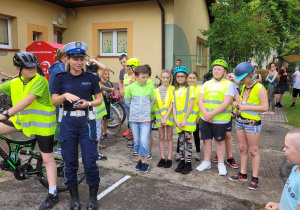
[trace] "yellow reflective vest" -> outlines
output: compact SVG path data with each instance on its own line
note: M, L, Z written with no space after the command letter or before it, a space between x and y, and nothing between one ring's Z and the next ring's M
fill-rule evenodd
M96 119L100 119L107 114L107 113L104 100L103 95L101 92L102 101L101 105L97 106ZM101 83L99 82L100 90L101 88ZM93 99L95 100L95 98L93 95Z
M207 112L211 112L217 108L218 106L224 102L224 97L228 87L233 83L225 79L221 80L217 87L217 90L214 90L214 79L211 80L206 82L204 86L203 85L204 91L204 105L207 111ZM215 124L224 124L228 123L231 119L231 113L232 105L229 105L223 112L216 115L212 118ZM201 112L199 117L203 118L203 113Z
M197 115L197 118L200 117L200 110L198 104L199 95L201 88L201 86L197 85L195 86L194 87L194 91L195 95L194 106L192 112Z
M250 106L261 106L261 102L258 96L258 94L260 90L264 86L260 83L256 83L253 87L248 98L248 99L246 103L242 103L242 96L244 91L245 85L243 85L242 90L240 97L241 103L242 104ZM257 121L258 121L261 119L260 116L260 112L254 111L250 111L244 110L246 111L241 111L241 116L248 119L253 119Z
M172 100L174 103L176 111L176 117L178 122L181 122L185 116L188 108L190 104L190 97L192 92L194 91L192 86L186 87L182 94L184 95L180 96L180 94L178 90L177 91L173 90L173 93ZM186 131L190 131L194 132L196 129L196 124L197 114L192 112L191 112L187 119L186 120L186 124L183 130ZM177 133L179 133L183 131L177 127L176 126ZM180 103L178 102L181 100L184 100Z
M161 121L164 116L166 115L171 103L172 99L172 95L174 88L174 87L170 85L167 90L164 102L162 101L161 96L159 90L159 88L155 89L155 93L156 101L154 106L155 108L156 119L156 123L157 127L162 127L161 125ZM166 125L168 126L172 126L172 128L175 124L174 120L173 113L171 112L168 117L166 121Z
M19 112L14 116L10 118L14 125L16 129L22 130L25 135L29 137L33 134L43 136L49 136L55 134L56 126L56 107L51 105L52 106L46 106L40 103L35 99L30 105L23 110ZM40 77L48 83L46 79L38 74L28 82L23 90L23 81L20 80L20 78L13 79L10 84L11 96L13 106L17 104L27 96L29 91L32 86ZM49 94L49 100L51 103L50 92Z
M126 88L130 85L131 76L130 76L127 74L125 74L124 79L124 89L123 94L124 96Z

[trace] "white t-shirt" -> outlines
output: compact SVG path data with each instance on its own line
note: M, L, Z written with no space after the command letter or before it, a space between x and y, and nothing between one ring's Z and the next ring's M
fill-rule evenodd
M292 75L297 75L293 78L294 80L294 88L296 89L300 89L300 71L299 70L297 71Z

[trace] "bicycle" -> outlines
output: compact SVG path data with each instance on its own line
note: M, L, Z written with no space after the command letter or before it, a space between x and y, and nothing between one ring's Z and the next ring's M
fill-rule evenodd
M123 105L120 101L120 99L123 99L123 97L120 93L119 95L118 87L116 91L114 91L114 94L108 94L108 98L110 99L110 104L114 106L118 111L119 115L121 119L121 124L123 124L126 118L125 109Z
M37 139L23 140L15 140L9 139L1 135L0 136L0 140L6 141L9 146L9 155L0 147L0 156L4 159L2 160L6 161L9 165L8 169L3 167L0 169L13 172L16 179L21 180L30 179L34 180L38 180L45 188L49 188L46 172L46 168L43 164L43 160L40 152L34 150L35 144L36 146ZM56 163L57 167L57 190L59 192L68 190L68 187L64 183L65 179L64 170L64 162L62 158L54 156L54 159ZM81 163L78 170L77 179L77 183L80 184L84 180L86 176L84 172L82 164ZM23 163L17 159L19 155L25 155L30 156L26 163L24 160ZM57 143L55 141L55 146Z

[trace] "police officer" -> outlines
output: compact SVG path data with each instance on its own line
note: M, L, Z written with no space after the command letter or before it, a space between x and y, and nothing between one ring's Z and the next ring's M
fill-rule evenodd
M62 156L65 162L65 173L66 181L65 183L68 187L71 197L71 205L70 209L81 209L80 205L77 181L78 159L78 143L81 145L82 159L86 176L86 181L89 186L90 196L87 209L92 210L98 208L97 198L97 194L100 181L99 170L96 160L98 159L96 129L96 123L94 113L97 113L89 110L91 110L102 103L101 91L98 83L98 79L93 73L84 71L83 69L85 61L86 51L88 47L84 42L73 42L65 45L63 48L68 58L66 72L57 74L53 84L52 95L52 103L55 107L64 103L64 108L63 115L60 127L61 133L61 140ZM95 96L95 100L93 100L93 95Z

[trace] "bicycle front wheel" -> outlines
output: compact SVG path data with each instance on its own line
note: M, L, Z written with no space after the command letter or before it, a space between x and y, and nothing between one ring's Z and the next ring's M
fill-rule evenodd
M115 135L120 132L121 126L121 120L119 116L121 115L119 114L117 109L112 105L110 107L111 111L110 109L110 119L108 119L108 122L107 133L111 135ZM104 124L103 122L102 125Z
M57 157L54 158L57 166L57 180L56 185L58 193L59 192L68 190L68 187L64 184L65 180L64 166L64 162L62 158L56 158ZM40 172L40 173L36 174L43 179L38 181L46 188L49 188L48 178L47 177L46 168L43 163L43 161L42 159L38 159L37 161L36 170ZM79 164L79 166L77 174L77 183L78 185L84 180L86 176L84 172L84 169L82 164Z
M121 118L121 124L123 124L126 118L125 110L123 105L119 102L116 103L112 105L118 110L120 118Z

